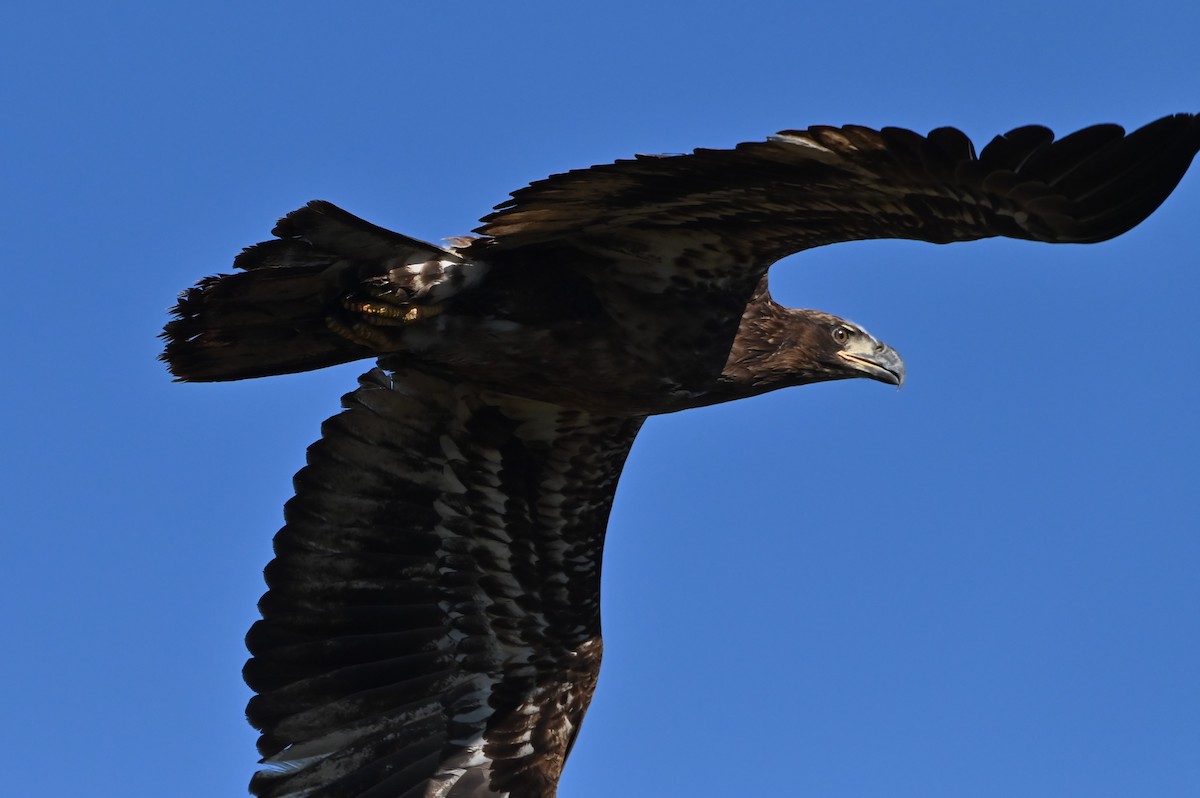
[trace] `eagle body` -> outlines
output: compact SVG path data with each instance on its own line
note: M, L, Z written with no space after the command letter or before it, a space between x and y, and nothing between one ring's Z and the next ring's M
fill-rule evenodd
M715 298L604 286L600 258L570 257L558 262L535 259L531 270L524 261L501 254L478 290L426 324L401 329L397 337L402 350L398 362L415 356L448 372L494 388L545 401L597 411L643 416L685 407L690 398L704 395L720 378L755 284Z
M637 158L553 176L514 193L470 236L440 247L379 228L326 202L313 202L280 220L273 239L250 247L235 260L236 273L207 278L183 294L165 331L165 361L185 381L232 380L307 370L359 359L377 359L311 448L277 536L244 676L256 694L247 709L264 760L250 790L263 798L551 798L595 687L602 653L599 602L603 543L617 482L634 438L647 417L821 381L862 377L900 386L905 366L897 353L857 325L824 312L784 308L770 297L767 270L782 256L831 242L904 237L944 244L1000 235L1054 243L1091 243L1117 236L1144 220L1172 192L1200 147L1200 119L1183 113L1130 132L1101 124L1058 139L1045 127L1023 127L997 137L978 153L962 132L942 127L925 136L894 128L816 127L729 149Z

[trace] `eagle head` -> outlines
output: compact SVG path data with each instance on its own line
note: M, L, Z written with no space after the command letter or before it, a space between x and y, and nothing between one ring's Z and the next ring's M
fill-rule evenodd
M823 365L832 370L831 379L865 377L901 387L905 377L905 365L899 354L892 348L874 337L861 327L851 322L825 314L819 314L829 319L816 323L817 339L825 332L829 339L817 348Z
M905 377L905 365L899 354L855 323L822 311L786 308L773 302L768 296L759 296L743 317L738 333L716 389L704 398L706 402L725 401L732 396L750 396L786 387L843 379L867 378L900 387Z

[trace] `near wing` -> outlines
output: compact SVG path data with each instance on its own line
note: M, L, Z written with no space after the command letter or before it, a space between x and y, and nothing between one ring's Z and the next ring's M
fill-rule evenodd
M262 733L259 746L266 765L250 785L258 796L382 796L410 798L507 796L527 798L551 797L595 685L601 654L599 593L602 541L619 473L642 419L609 419L489 392L416 372L373 370L344 401L347 410L328 421L296 479L297 496L285 507L286 524L275 539L275 558L265 571L269 589L259 604L264 618L248 634L247 682L257 693L246 712Z
M924 136L900 128L820 127L781 133L764 142L744 143L731 150L700 149L689 155L640 157L552 176L517 191L475 230L488 237L472 245L488 251L568 244L578 249L622 254L614 279L647 280L658 272L664 285L727 288L733 272L764 271L776 259L803 249L841 241L902 237L939 243L1002 236L1050 242L1094 243L1119 235L1145 219L1175 188L1200 146L1200 118L1183 113L1161 119L1128 135L1117 125L1095 125L1055 141L1053 132L1040 126L1020 127L996 138L977 155L969 138L954 128L939 128Z

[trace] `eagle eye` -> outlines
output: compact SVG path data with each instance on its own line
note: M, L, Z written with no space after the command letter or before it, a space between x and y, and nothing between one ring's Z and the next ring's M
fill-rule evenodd
M840 344L844 344L848 341L852 334L852 331L847 327L839 325L833 330L832 334L835 341Z

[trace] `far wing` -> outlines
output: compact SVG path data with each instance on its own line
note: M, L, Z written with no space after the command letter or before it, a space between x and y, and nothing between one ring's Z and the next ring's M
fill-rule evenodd
M297 496L285 507L286 524L275 539L276 556L265 572L269 588L259 605L264 618L249 632L246 680L259 695L250 702L247 716L262 732L259 745L266 767L255 776L250 789L258 796L402 796L408 798L551 797L595 686L601 655L599 585L603 537L619 473L642 419L603 418L493 393L415 372L374 370L345 399L346 411L328 421L296 480Z
M1021 127L995 138L977 155L970 139L954 128L940 128L924 136L900 128L822 127L783 132L765 141L677 156L645 156L556 175L517 191L475 231L491 238L478 240L463 254L564 246L607 255L611 279L653 291L684 287L746 291L774 260L801 250L830 243L862 239L905 238L940 243L1001 236L1049 242L1093 243L1119 235L1145 219L1174 189L1200 147L1200 119L1184 114L1161 119L1127 135L1118 125L1096 125L1057 140L1046 127Z

